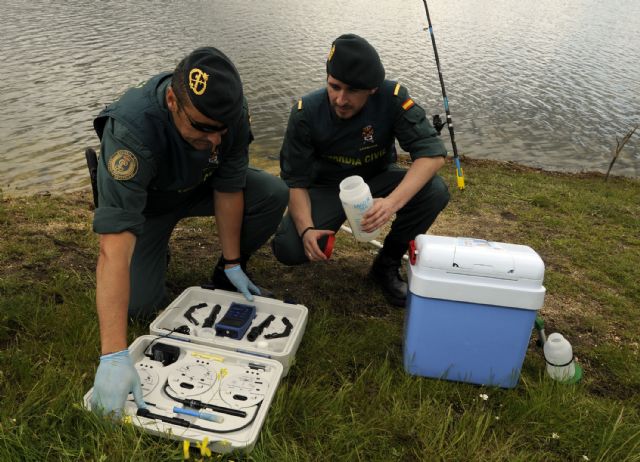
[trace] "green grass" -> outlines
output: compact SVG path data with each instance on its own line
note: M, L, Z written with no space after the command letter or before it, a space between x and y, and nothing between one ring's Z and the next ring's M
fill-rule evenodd
M309 308L309 323L293 367L279 387L256 446L252 453L205 458L211 460L297 461L583 461L640 461L640 224L640 181L613 177L606 184L601 175L570 175L547 173L510 164L465 161L466 191L457 191L449 164L443 174L451 186L452 200L429 233L466 236L530 245L541 255L546 264L545 283L547 293L541 313L548 334L557 330L571 341L585 376L578 385L559 385L544 374L544 360L532 337L517 388L506 390L408 376L402 368L403 312L388 305L366 275L375 250L339 232L334 255L328 264L290 268L279 265L265 246L252 261L252 272L259 283L275 289L278 297L292 297ZM83 410L82 397L91 386L100 348L94 302L97 240L92 231L89 192L70 196L37 196L0 199L0 461L82 460L117 461L182 460L182 447L177 442L145 434L130 426L111 423ZM219 250L211 218L183 220L174 234L168 284L173 295L207 280ZM130 340L149 331L145 324L130 325Z

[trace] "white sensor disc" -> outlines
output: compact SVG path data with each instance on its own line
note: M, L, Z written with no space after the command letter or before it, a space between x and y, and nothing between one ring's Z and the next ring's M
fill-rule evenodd
M142 391L144 396L149 395L155 388L159 382L159 376L157 369L163 367L156 362L143 360L141 362L134 364L140 378Z
M252 371L248 371L243 373L231 375L222 379L220 393L221 397L230 407L239 408L245 408L253 406L263 400L265 395L269 388L269 382L265 380L260 372Z
M216 380L216 370L200 361L196 361L184 365L174 370L168 377L168 383L171 389L178 395L182 397L190 397L200 395L210 390L213 386Z

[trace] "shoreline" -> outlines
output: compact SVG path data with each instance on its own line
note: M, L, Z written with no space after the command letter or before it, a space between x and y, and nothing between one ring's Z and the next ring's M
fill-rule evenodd
M465 177L467 176L467 169L476 167L480 168L497 167L505 168L515 172L532 172L559 177L584 178L600 178L604 179L607 173L596 171L581 171L577 172L558 170L548 170L541 167L535 167L512 161L507 161L488 159L478 159L460 155L460 159ZM15 190L0 188L0 199L18 198L34 196L52 196L77 193L90 190L89 178L87 172L85 185L64 190L56 189L25 190L15 194ZM252 157L250 161L250 166L260 168L274 175L279 175L279 162L269 157ZM615 174L615 166L609 176L610 180L616 179L640 182L640 177ZM453 168L453 156L449 154L445 165L438 174L443 175L449 170ZM399 153L397 163L407 167L411 163L407 153Z

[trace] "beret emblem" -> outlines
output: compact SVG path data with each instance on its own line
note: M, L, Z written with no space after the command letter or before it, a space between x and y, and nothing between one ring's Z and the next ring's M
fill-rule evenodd
M327 60L330 61L332 59L335 52L335 44L331 47Z
M189 73L189 86L195 95L203 95L207 87L207 83L209 76L208 74L197 68L193 68Z

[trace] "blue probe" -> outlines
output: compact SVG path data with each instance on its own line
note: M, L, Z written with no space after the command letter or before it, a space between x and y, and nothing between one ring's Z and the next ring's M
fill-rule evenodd
M220 423L224 421L223 417L212 413L200 412L196 410L192 410L179 407L173 407L173 412L177 413L196 417L213 422Z

